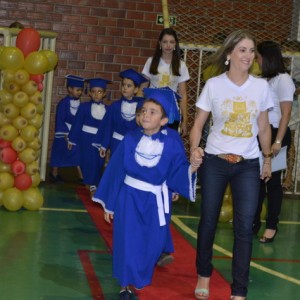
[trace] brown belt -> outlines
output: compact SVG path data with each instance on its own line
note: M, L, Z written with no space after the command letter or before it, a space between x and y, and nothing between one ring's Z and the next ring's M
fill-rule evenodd
M217 155L218 157L227 161L230 163L234 163L232 164L238 163L244 160L244 157L243 156L230 153L228 154L221 154Z

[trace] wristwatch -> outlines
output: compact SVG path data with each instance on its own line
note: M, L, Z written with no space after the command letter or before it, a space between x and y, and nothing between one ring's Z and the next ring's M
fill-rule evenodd
M275 140L275 142L273 143L278 144L279 144L283 143L279 140Z

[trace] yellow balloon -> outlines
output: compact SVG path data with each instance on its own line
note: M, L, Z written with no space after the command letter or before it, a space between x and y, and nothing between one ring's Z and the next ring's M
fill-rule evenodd
M2 173L7 172L7 173L11 173L11 164L9 164L3 163L0 159L0 183L2 178Z
M41 50L40 52L42 53L48 58L49 66L47 70L47 72L53 70L56 66L58 62L58 58L57 54L53 51L49 50Z
M14 71L22 68L24 64L24 56L22 52L19 48L15 47L5 47L0 54L0 59L1 65L0 65L2 69L7 69L12 70Z
M259 64L258 65L257 61L254 61L249 71L252 75L259 76L261 75L261 70Z
M14 81L14 79L15 71L7 69L5 70L3 70L3 81L5 82L9 82Z
M227 195L225 194L223 198L223 203L225 203L231 205L232 205L232 196L231 195Z
M29 164L36 160L38 156L36 151L34 149L26 147L23 151L19 153L19 159L25 163L25 164Z
M31 175L32 183L31 187L36 187L40 184L41 180L41 178L39 172L35 172L37 173Z
M0 46L0 55L5 48L5 46Z
M222 223L229 222L233 217L233 209L231 205L227 204L223 204L221 208L220 214L219 217L219 222L224 222Z
M3 199L2 201L3 197L3 194L4 192L0 190L0 207L1 207L3 203Z
M29 73L34 75L39 74L41 74L46 73L49 67L49 61L46 55L44 54L40 51L33 51L35 52L31 52L26 58L24 64L24 69Z
M217 75L218 74L218 70L216 66L212 65L209 65L208 67L204 69L202 76L204 81L206 82L209 79Z
M0 190L5 190L13 187L14 185L14 178L12 174L7 172L1 172L0 175Z
M15 139L18 135L19 133L17 129L13 126L10 124L9 124L2 126L0 129L0 138L1 138L6 141L11 141Z
M265 204L263 203L261 212L260 217L261 220L265 220L266 218L267 212L267 208Z
M4 105L12 102L13 98L13 95L6 90L5 89L1 89L3 90L0 90L0 105Z
M43 196L39 190L40 189L32 187L23 192L23 196L24 200L23 207L27 209L28 210L37 210L42 207L44 201Z
M8 189L3 192L3 196L2 199L3 205L7 210L12 211L16 211L20 209L22 207L23 203L23 196L21 191L16 188L13 187Z
M230 195L230 197L232 193L231 192L231 188L229 183L227 186L224 194L226 195Z

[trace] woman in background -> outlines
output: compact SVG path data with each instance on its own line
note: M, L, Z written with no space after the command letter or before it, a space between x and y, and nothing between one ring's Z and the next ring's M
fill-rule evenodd
M281 50L278 44L272 41L264 41L257 46L257 60L261 68L262 73L262 77L266 79L269 85L271 92L271 96L274 103L274 107L268 114L272 132L272 148L273 156L277 155L283 146L291 146L291 132L288 124L290 120L293 100L295 90L295 86L289 74L286 72L282 55ZM261 225L260 216L263 201L267 194L268 201L266 223L266 228L262 236L259 241L262 243L272 243L277 233L277 227L279 220L283 196L283 190L281 180L282 171L272 172L272 177L267 183L261 180L261 184L259 202L252 231L256 234L259 230Z
M186 83L190 78L187 66L181 58L179 43L176 31L171 28L166 28L161 31L153 57L148 58L142 71L143 74L150 80L150 88L158 88L167 86L180 95L181 99L179 102L178 113L173 119L169 120L168 127L178 130L179 125L182 135L187 135L187 92ZM149 83L146 83L141 86L141 90L149 85Z

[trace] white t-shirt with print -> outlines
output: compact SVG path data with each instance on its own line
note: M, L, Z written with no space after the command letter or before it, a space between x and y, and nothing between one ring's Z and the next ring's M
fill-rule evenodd
M274 103L274 107L273 109L269 111L269 122L274 126L272 127L278 128L281 117L281 113L280 102L287 101L293 101L294 94L295 90L295 86L289 74L285 73L283 73L274 77L268 81L271 91L272 98Z
M178 89L178 84L182 82L188 81L190 78L187 66L183 60L180 61L180 66L179 73L181 74L180 76L176 76L172 75L171 70L171 65L166 63L161 57L160 60L158 67L158 74L156 75L150 74L150 66L152 61L152 57L151 57L147 59L147 60L142 71L142 75L143 74L149 78L150 82L150 88L154 88L165 87L167 86L177 93Z
M242 86L238 86L231 81L225 73L212 78L207 81L197 101L196 106L207 112L211 112L213 123L210 129L205 150L208 153L212 154L233 153L242 156L247 159L251 159L259 157L259 150L257 138L258 132L258 126L257 121L261 111L265 111L272 108L273 104L270 95L270 90L267 82L263 79L254 77L250 75L246 82Z

